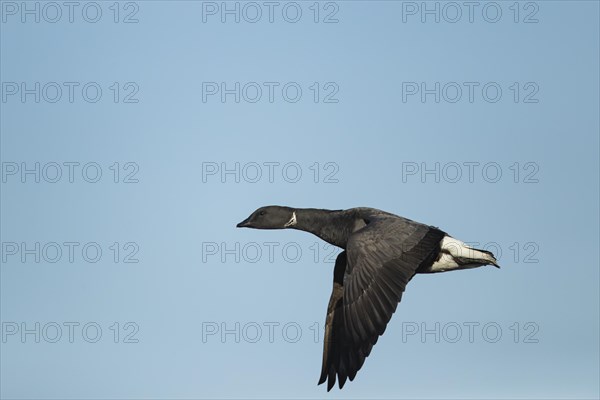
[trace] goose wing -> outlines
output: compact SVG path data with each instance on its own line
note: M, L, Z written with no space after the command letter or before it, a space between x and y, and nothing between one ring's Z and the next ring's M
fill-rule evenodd
M427 266L434 262L440 250L440 243L445 233L436 228L395 216L387 215L378 215L368 219L367 225L350 236L345 250L337 257L334 272L334 285L328 308L326 321L322 370L319 384L328 381L328 392L335 384L337 375L341 389L348 378L352 381L379 338L383 333L402 296L406 285L419 268Z

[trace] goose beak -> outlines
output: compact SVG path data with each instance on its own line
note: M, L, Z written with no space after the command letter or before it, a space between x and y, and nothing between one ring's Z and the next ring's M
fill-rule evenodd
M246 227L250 226L249 220L250 218L249 216L248 218L241 222L236 225L236 227L240 228L242 227Z

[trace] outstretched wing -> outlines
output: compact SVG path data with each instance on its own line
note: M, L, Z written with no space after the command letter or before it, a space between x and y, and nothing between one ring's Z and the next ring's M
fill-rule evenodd
M339 381L339 387L342 388L347 379L353 380L378 338L384 331L401 298L406 285L419 268L425 267L433 263L440 250L440 243L445 233L435 228L394 216L380 215L370 219L367 225L353 234L347 244L346 251L339 254L334 271L334 286L329 305L326 323L322 372L319 384L328 379L328 391L334 386L337 374Z

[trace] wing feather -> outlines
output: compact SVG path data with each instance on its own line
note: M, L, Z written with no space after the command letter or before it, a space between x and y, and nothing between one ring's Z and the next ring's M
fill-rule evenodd
M351 235L345 250L337 257L334 272L334 285L327 311L323 355L323 362L319 384L327 382L328 391L336 384L336 379L341 389L347 380L353 380L376 344L379 336L383 334L401 298L407 284L417 271L435 260L440 250L440 245L445 233L436 228L424 225L389 214L378 214L369 219L368 224Z

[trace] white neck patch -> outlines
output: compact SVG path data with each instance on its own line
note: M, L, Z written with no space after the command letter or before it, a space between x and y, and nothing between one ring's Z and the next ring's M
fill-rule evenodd
M293 226L297 224L297 220L296 216L295 211L294 211L292 216L290 220L284 225L284 227L288 227Z

